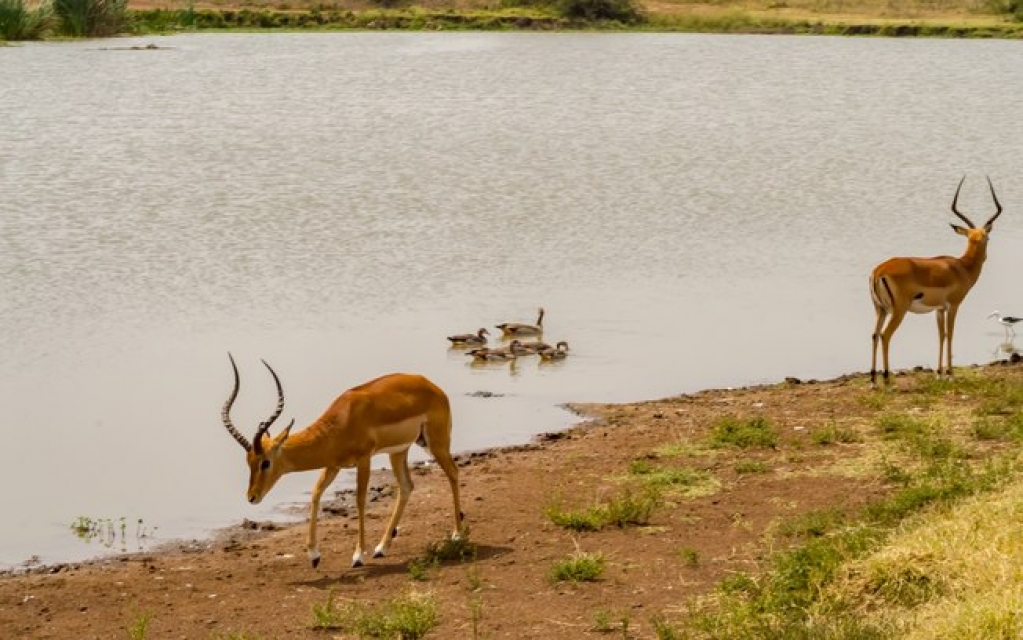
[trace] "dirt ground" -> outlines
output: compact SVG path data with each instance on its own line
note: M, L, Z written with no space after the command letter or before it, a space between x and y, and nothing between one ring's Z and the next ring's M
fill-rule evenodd
M156 552L0 576L0 638L129 638L126 629L143 614L150 619L148 638L346 638L344 630L314 630L312 608L333 592L338 600L376 603L411 590L432 593L439 605L439 623L430 638L601 638L595 622L603 612L622 634L620 621L628 620L629 638L654 638L651 620L656 615L673 616L733 572L754 572L783 540L771 534L783 519L821 508L853 509L886 491L875 474L850 473L850 461L869 455L870 441L821 444L811 435L823 428L871 429L879 409L863 375L822 382L789 380L773 386L717 390L630 405L587 405L574 408L592 419L567 432L539 437L533 445L464 455L460 461L463 508L477 552L475 560L445 563L428 571L426 580L415 580L408 564L449 532L450 498L444 475L430 466L415 473L416 488L388 557L368 560L362 568L349 567L354 544L355 514L339 499L320 522L322 563L314 570L304 556L304 523L260 532L239 525L211 542L181 544ZM696 498L670 494L646 526L578 533L553 525L545 512L549 507L584 508L616 495L634 460L658 461L668 454L673 464L707 471L721 484L715 492ZM764 449L709 449L707 433L722 416L766 418L782 435L778 447ZM596 582L553 583L549 576L552 564L578 550L605 554L605 573ZM393 501L385 488L371 505L368 542L377 542ZM760 472L740 474L741 463Z

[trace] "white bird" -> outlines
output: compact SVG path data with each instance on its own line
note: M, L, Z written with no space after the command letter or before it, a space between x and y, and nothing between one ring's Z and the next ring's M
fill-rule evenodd
M1011 332L1012 337L1015 337L1014 325L1019 322L1023 321L1023 318L1010 316L1003 316L999 311L995 311L988 315L988 318L994 318L1005 327L1007 338Z

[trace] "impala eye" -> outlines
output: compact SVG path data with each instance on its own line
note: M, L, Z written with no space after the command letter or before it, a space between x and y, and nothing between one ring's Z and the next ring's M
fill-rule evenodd
M270 469L269 468L271 464L269 460L263 460L260 465L260 469L266 471L264 470Z

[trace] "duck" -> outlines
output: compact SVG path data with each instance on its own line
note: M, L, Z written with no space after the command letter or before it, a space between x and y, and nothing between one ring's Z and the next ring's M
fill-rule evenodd
M480 349L475 349L466 355L471 355L474 363L514 361L519 355L510 350L502 349L493 349L484 348Z
M568 343L565 341L559 341L554 349L548 349L537 352L541 359L545 361L561 360L567 357L569 349Z
M522 355L529 355L533 352L522 347L522 343L517 339L512 341L507 347L498 348L494 349L486 348L473 349L465 354L473 357L476 361L498 361L514 359Z
M476 334L469 333L446 336L453 346L479 345L483 345L487 344L487 340L486 336L490 334L486 328L480 328Z
M524 348L519 340L511 340L510 344L506 347L502 347L497 349L489 349L485 347L464 353L467 356L471 356L478 362L510 360L514 360L520 356L528 356L534 353Z
M535 354L546 350L550 350L554 348L550 344L538 340L536 341L520 343L521 349L526 350L530 353Z
M503 337L525 336L542 335L543 331L542 323L545 311L543 307L538 308L538 316L535 325L519 323L503 323L495 326L502 331Z

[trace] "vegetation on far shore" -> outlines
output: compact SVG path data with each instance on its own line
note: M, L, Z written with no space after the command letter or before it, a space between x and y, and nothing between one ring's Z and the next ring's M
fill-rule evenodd
M344 0L329 2L306 0L105 0L0 0L0 41L31 40L53 37L99 37L223 29L352 30L605 30L891 36L900 37L1023 37L1023 0L909 0L894 5L873 0L842 1L802 0L665 0L450 0L449 5L440 0Z

